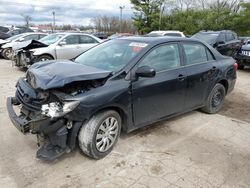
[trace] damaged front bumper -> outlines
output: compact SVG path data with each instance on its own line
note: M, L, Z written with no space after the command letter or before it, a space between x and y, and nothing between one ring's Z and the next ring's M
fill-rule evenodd
M25 133L29 132L30 128L29 130L29 122L26 117L22 116L18 116L15 112L13 106L13 101L15 101L15 98L11 97L9 97L7 98L7 102L6 104L9 116L12 122L18 130L25 134Z
M24 67L27 68L34 63L37 62L37 57L32 55L34 54L30 51L22 50L17 50L19 51L15 51L12 57L12 61L14 62L15 66L19 67L24 68Z
M6 104L9 116L12 122L18 130L24 134L28 133L37 134L38 142L38 146L41 146L37 152L37 158L45 160L53 160L57 158L66 152L73 150L75 146L77 134L82 124L82 121L74 121L71 119L62 116L55 118L48 117L41 113L41 106L45 101L38 103L38 97L36 93L24 79L20 79L17 84L17 92L15 97L11 97L7 98ZM20 107L20 112L16 113L17 112L16 107Z

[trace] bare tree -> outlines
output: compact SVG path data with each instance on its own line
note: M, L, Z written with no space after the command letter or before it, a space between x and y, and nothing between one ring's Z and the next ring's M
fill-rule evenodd
M92 18L92 23L94 24L96 29L101 32L114 33L119 32L119 26L120 22L119 17L112 17L104 16L100 16L93 19ZM122 30L125 32L134 32L134 29L132 20L128 19L129 20L123 20L122 23Z
M30 22L32 19L32 17L28 15L21 14L22 18L23 17L25 24L26 27L29 27L30 23Z

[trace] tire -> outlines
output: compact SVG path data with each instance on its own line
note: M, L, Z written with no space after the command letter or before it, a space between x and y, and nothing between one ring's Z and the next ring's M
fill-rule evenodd
M205 105L201 110L209 114L214 114L218 112L222 107L223 106L226 93L225 87L222 85L223 84L217 83L212 90L209 95L205 103Z
M2 51L2 55L5 59L10 60L11 58L10 54L12 53L12 49L11 48L7 48Z
M95 114L90 120L83 125L79 133L78 137L80 149L81 149L83 153L92 158L96 159L100 159L104 157L109 154L117 142L120 135L121 129L121 117L116 111L110 110ZM107 126L104 126L108 124L110 129L109 130ZM103 131L107 131L106 133Z
M42 55L38 57L37 62L44 61L53 60L53 58L51 56L47 55Z

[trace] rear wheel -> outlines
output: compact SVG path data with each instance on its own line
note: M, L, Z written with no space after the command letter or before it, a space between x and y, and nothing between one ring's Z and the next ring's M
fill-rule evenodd
M105 111L93 116L90 120L83 125L79 133L78 137L79 141L79 145L82 151L87 155L92 158L96 159L100 159L104 157L110 153L114 146L117 142L120 135L121 127L121 120L120 116L117 112L112 110L107 110L109 111Z
M42 55L38 57L40 58L37 59L37 62L42 61L54 60L53 59L51 56L47 55Z
M225 87L222 84L218 83L217 83L212 90L208 97L204 107L201 110L207 113L212 114L216 113L222 108L224 101L226 93Z

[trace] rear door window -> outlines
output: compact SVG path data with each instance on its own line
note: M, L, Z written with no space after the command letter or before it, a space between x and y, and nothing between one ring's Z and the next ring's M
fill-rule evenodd
M71 35L66 37L65 37L64 41L65 41L67 45L79 44L79 35Z
M94 43L98 43L98 41L91 37L86 35L80 35L80 44L87 44Z
M183 46L186 57L186 65L189 65L202 63L214 60L214 58L212 54L208 48L202 44L198 43L184 43Z

